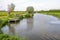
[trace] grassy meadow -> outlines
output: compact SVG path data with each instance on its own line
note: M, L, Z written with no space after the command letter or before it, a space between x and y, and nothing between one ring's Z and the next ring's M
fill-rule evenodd
M40 11L38 12L43 14L55 16L55 17L60 18L60 11Z

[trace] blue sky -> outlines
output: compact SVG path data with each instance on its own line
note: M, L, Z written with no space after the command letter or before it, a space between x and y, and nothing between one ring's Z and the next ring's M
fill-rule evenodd
M22 11L27 10L25 9L29 6L33 6L35 9L36 10L43 10L56 9L60 9L60 0L0 0L0 10L9 10L7 8L9 3L10 5L11 3L15 4L15 9L16 11L19 10L17 11L24 10Z

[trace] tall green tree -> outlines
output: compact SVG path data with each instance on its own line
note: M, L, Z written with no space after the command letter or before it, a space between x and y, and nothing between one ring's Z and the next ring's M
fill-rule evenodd
M8 14L9 14L14 10L15 6L12 2L9 6L8 4Z
M25 10L29 13L33 13L34 12L34 8L31 6L27 7L27 10Z

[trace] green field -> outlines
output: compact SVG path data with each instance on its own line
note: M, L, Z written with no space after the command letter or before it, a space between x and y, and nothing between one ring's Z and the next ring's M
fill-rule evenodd
M43 14L55 16L55 17L60 18L60 11L39 11L41 12L38 12Z

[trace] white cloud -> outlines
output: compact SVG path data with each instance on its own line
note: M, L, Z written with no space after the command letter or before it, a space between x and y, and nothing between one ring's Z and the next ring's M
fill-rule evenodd
M33 6L35 9L36 10L42 10L55 9L60 9L60 0L0 0L0 10L7 10L7 5L13 3L14 3L16 7L15 6L15 10L27 10L25 9L29 6Z

